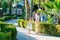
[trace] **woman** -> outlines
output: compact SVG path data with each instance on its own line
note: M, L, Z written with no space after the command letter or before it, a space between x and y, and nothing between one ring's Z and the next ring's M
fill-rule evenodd
M37 35L39 32L39 13L37 13L39 12L35 13L35 31Z

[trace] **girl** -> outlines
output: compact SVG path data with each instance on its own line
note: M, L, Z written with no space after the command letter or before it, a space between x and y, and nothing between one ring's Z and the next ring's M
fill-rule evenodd
M30 18L28 24L27 29L28 27L29 32L28 32L30 35L30 31L32 30L32 18Z

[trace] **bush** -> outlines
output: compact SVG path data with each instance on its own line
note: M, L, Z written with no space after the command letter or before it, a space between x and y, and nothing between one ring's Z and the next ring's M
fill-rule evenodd
M35 23L33 21L32 26L32 30L35 31Z
M60 26L57 26L56 28L56 24L47 23L41 22L40 21L39 28L39 32L42 33L52 35L56 36L60 35ZM35 31L35 23L33 23L32 26L33 31Z
M28 21L27 20L19 19L18 21L18 25L21 27L26 28L28 23Z
M1 19L0 17L0 21L5 21L16 18L16 15L13 15L9 16L3 16Z
M28 22L27 20L24 20L23 23L22 23L24 28L27 28Z
M23 19L19 19L18 22L18 24L21 28L23 26L22 23L24 20Z
M16 26L11 25L13 24L7 24L9 25L5 28L4 29L5 31L10 32L11 32L11 38L12 40L16 40L17 31L15 27Z
M57 28L57 32L56 36L59 36L60 38L60 25L57 25L56 28Z
M5 21L11 19L9 16L4 16L5 20L4 18Z
M40 23L39 28L39 32L42 33L51 35L55 36L59 36L60 38L60 25L53 24L49 23Z
M11 40L11 33L10 32L4 33L6 32L0 32L0 40Z
M56 34L57 31L56 26L55 24L47 23L40 23L40 32L42 33L46 33L52 35Z
M7 24L3 22L0 22L0 26L1 30L0 31L3 32L7 32L5 33L11 32L11 40L16 40L17 31L14 25L10 24Z
M13 15L13 17L12 15L13 19L17 17L17 15Z
M21 14L19 18L22 19L23 19L22 15Z
M0 21L4 21L4 18L0 18Z
M27 20L19 19L18 22L18 24L20 27L27 28L28 22ZM35 23L33 21L32 26L32 30L35 31Z

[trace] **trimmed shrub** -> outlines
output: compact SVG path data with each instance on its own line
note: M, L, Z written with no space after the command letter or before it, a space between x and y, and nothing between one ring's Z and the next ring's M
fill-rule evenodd
M0 32L0 40L11 40L11 33L10 32L4 33L6 32Z
M28 22L27 20L19 19L18 22L18 24L20 27L27 28ZM32 30L35 31L35 23L33 21L32 26Z
M18 25L21 27L26 28L28 23L28 21L27 20L19 19L18 21Z
M32 30L35 31L35 23L33 21L32 26Z
M24 20L23 19L19 19L18 22L18 26L22 27L23 26L22 23Z
M3 16L1 19L0 17L0 21L4 21L16 18L16 15L13 15L9 16Z
M16 40L17 31L14 25L10 24L7 24L3 22L0 22L0 26L1 30L0 31L3 32L7 32L5 33L11 32L11 40Z
M27 20L23 20L25 21L21 24L23 24L23 28L27 28L28 22Z
M55 35L57 31L56 26L55 24L47 23L40 23L40 30L38 30L42 33L46 33L51 35Z
M13 15L13 19L17 17L17 15Z
M51 35L55 36L59 36L60 38L60 25L53 24L49 23L40 22L39 27L39 32L42 33ZM35 31L35 23L33 23L32 26L33 31Z
M0 21L4 21L4 18L0 18Z
M17 31L15 27L16 26L11 25L13 24L7 24L9 25L5 28L4 29L5 31L10 32L11 32L11 38L12 40L16 40Z
M56 25L57 31L57 32L56 36L59 36L60 38L60 25Z

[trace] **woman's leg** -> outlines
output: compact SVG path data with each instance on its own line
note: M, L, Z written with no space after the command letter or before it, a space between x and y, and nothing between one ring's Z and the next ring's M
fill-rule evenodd
M35 31L37 35L39 32L39 23L37 21L35 24Z

